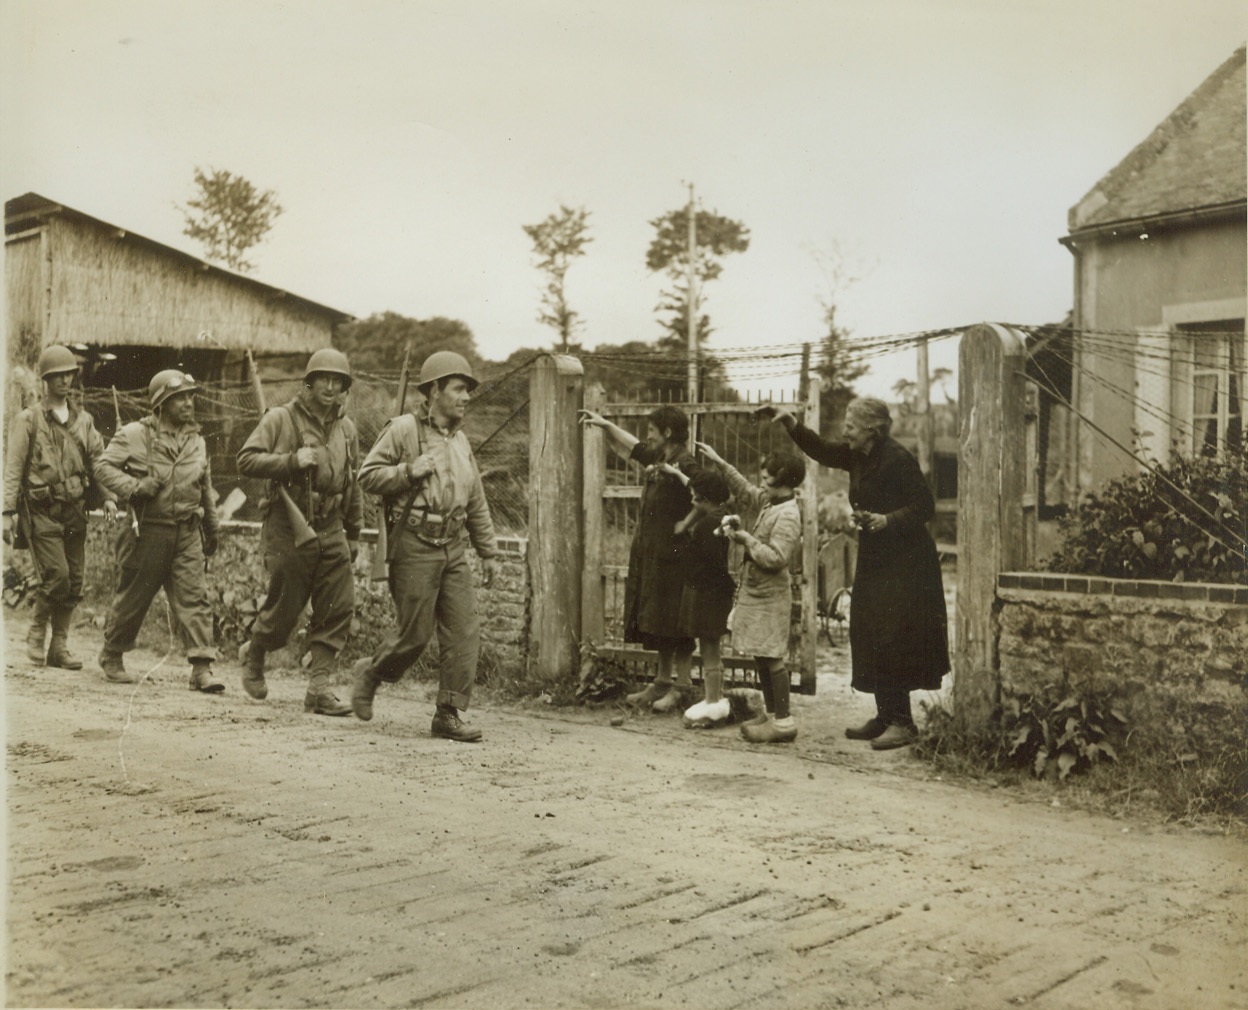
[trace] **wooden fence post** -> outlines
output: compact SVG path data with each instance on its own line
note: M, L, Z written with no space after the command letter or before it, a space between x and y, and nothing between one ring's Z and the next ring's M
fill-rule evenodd
M596 426L584 426L582 430L583 479L582 502L584 554L581 593L581 642L602 645L605 639L604 590L602 574L604 525L602 492L606 476L605 440L602 429ZM595 383L584 390L584 408L600 412L606 400L603 385Z
M818 619L819 546L817 465L807 460L807 476L799 492L802 502L802 557L801 612L803 616L800 651L801 669L801 682L803 693L814 694L816 689L817 643L819 626ZM819 432L821 427L820 416L821 382L817 377L806 384L803 423L813 431ZM807 363L806 352L804 348L803 364Z
M536 360L530 381L530 467L528 565L530 584L530 610L528 676L550 684L571 677L578 668L581 619L583 461L578 413L583 401L583 370L579 359L565 355L545 355Z
M958 555L953 696L955 717L963 728L979 731L992 723L999 701L997 574L1002 571L1025 569L1031 562L1029 547L1035 536L1027 530L1035 509L1024 512L1024 496L1027 490L1028 436L1025 365L1027 356L1024 340L1017 332L996 324L980 324L969 329L962 337L959 352L959 372Z

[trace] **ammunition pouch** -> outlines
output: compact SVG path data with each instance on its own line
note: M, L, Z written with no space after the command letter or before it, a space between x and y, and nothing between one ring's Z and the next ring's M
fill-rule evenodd
M312 491L312 510L309 516L306 488L293 484L281 484L298 512L314 529L321 529L345 518L341 512L346 495L340 494L324 495L318 492ZM282 497L278 490L278 482L273 482L266 493L259 500L258 507L262 515L267 515L270 508L283 508Z
M320 527L341 518L341 511L344 498L343 494L324 495L314 492L313 497L314 514L308 518L313 526Z
M411 533L424 543L437 547L445 547L458 538L466 523L466 510L457 507L448 516L414 508L407 515L404 531ZM395 514L387 516L392 530L400 515Z
M57 503L74 503L82 500L87 491L82 478L75 474L68 477L63 482L27 487L23 492L28 504L36 508L46 508Z

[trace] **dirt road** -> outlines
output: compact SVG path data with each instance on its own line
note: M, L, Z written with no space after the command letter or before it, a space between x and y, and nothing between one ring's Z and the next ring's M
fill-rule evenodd
M611 728L608 713L479 705L470 715L486 731L483 745L459 745L430 739L427 688L384 690L373 723L303 716L301 679L275 678L267 705L245 699L230 668L228 694L213 699L188 692L182 662L162 667L138 689L105 684L97 673L37 670L14 658L21 628L9 627L7 678L8 943L6 972L8 1005L179 1007L620 1007L1159 1008L1247 1008L1248 848L1239 840L1112 820L934 780L903 753L877 754L840 736L861 713L835 677L796 708L804 733L797 749L750 749L733 732L683 732L674 719L643 715ZM141 673L160 658L140 651L128 663ZM82 631L75 644L88 657L99 642Z

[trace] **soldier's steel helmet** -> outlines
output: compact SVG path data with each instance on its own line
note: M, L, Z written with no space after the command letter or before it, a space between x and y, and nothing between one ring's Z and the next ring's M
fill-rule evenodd
M344 390L349 389L352 383L352 377L348 360L345 354L333 348L323 348L316 351L310 356L305 369L304 379L306 383L315 373L327 373L337 375L342 379Z
M438 351L431 354L422 364L417 385L423 391L429 384L448 377L459 376L465 379L471 392L480 384L473 374L471 364L461 355L452 351Z
M43 379L53 374L76 371L80 368L79 363L73 352L64 346L52 345L44 349L40 356L38 363L39 374Z
M175 394L197 390L200 388L190 374L172 368L158 372L149 382L149 399L153 410L158 409L164 401Z

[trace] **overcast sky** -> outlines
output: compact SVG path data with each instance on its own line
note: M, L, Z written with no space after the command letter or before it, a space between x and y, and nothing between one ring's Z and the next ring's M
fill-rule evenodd
M584 318L586 346L658 336L653 309L663 282L644 267L652 219L683 204L691 181L702 206L746 223L753 242L704 293L714 328L710 348L816 341L821 335L820 298L834 298L842 323L862 338L989 320L1039 324L1061 319L1071 306L1071 262L1061 245L1068 209L1243 42L1248 32L1248 6L1240 0L615 0L341 0L181 2L2 0L2 195L32 191L196 255L174 203L189 198L194 166L228 169L277 194L286 211L256 254L256 278L361 317L380 311L464 319L485 355L500 359L519 346L549 346L555 333L536 322L541 284L522 225L538 222L563 204L589 209L593 242L568 275L569 301ZM859 388L881 393L914 367L910 355L881 363ZM829 262L847 283L829 289Z

